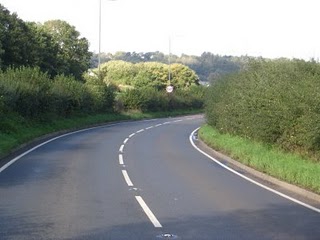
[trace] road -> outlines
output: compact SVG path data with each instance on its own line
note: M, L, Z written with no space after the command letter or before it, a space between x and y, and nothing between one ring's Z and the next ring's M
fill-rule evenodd
M117 239L246 239L320 239L320 214L314 211L264 189L226 170L196 150L189 141L190 133L204 121L200 116L161 119L113 124L74 133L53 140L33 150L20 158L11 165L0 170L0 239Z

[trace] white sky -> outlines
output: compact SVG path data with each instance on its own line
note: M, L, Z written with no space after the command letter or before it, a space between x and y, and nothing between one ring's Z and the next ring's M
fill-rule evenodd
M320 0L120 0L114 1L102 0L102 36L101 47L102 52L129 51L141 52L158 51L169 53L169 35L171 39L171 52L180 55L181 53L199 55L205 51L211 52L215 54L240 56L241 55L260 56L272 58L281 57L311 59L320 57ZM43 22L47 20L59 19L64 20L76 27L83 37L89 39L91 51L98 52L99 6L99 0L0 0L1 4L11 12L16 12L21 19L28 21Z

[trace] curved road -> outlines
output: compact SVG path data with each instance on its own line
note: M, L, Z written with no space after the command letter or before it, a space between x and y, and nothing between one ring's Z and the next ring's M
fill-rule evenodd
M189 141L189 136L204 120L199 116L112 124L67 135L42 145L25 155L9 166L0 168L0 239L117 239L246 239L320 239L320 214L277 195L245 180L221 167L196 150Z

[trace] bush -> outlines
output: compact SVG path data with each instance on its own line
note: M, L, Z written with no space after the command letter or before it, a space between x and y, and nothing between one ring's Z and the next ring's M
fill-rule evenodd
M81 82L77 81L72 77L67 77L63 75L59 75L55 77L55 78L52 84L52 88L50 90L50 94L52 98L53 104L54 105L53 109L58 115L63 116L69 116L74 113L80 111L85 113L89 113L94 105L94 101L91 95L84 84Z
M306 62L299 60L294 60L290 61L281 59L272 61L260 60L251 61L247 69L240 73L224 77L216 82L210 87L206 101L206 116L208 123L223 132L239 135L267 143L273 144L277 144L286 149L302 152L320 151L320 123L319 119L320 109L320 97L318 89L320 89L320 65L314 62Z
M139 110L144 112L145 111L166 111L168 108L168 104L169 100L166 95L164 91L159 91L153 88L140 88L138 89L128 89L120 94L118 99L122 104L125 110Z
M101 80L93 78L87 80L85 85L91 96L93 101L92 111L97 112L112 112L113 110L115 99L115 89L113 86L109 85L109 86Z
M51 85L51 82L47 74L43 73L37 68L25 68L23 67L15 70L13 69L9 69L4 73L0 73L0 96L2 96L2 100L7 110L13 111L18 113L25 117L35 117L50 110L48 93Z
M206 90L200 86L196 86L189 89L184 90L180 89L176 90L172 93L168 93L163 90L158 90L154 88L148 87L143 88L129 89L119 95L118 101L120 101L126 110L154 111L182 110L185 109L198 109L203 107L204 90Z

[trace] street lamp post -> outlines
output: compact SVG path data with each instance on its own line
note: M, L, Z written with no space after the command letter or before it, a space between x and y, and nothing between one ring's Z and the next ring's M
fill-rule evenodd
M99 47L98 52L99 50L98 57L98 74L100 79L101 77L100 69L101 61L101 25L102 25L101 21L102 15L101 10L102 4L102 0L99 0ZM117 1L115 0L107 0L110 1Z
M168 60L169 66L168 70L169 69L168 73L169 85L171 85L171 38L169 35L169 55Z
M99 47L98 51L99 49L98 58L98 76L100 79L101 75L100 71L101 57L101 0L99 0Z
M169 49L168 64L168 81L169 83L167 87L166 86L166 90L168 93L172 93L173 89L173 86L171 84L171 38L169 35Z

